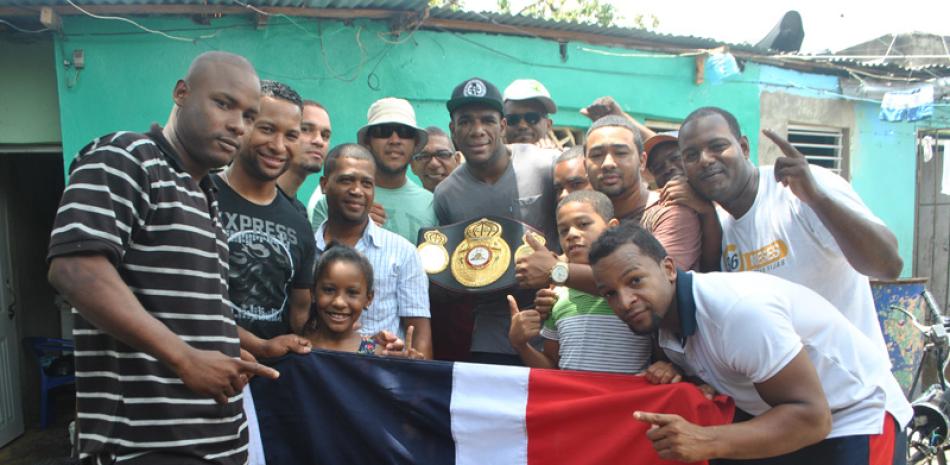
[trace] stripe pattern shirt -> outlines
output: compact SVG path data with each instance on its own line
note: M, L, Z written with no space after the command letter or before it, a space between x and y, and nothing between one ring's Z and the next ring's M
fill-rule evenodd
M99 254L108 258L144 308L186 342L198 349L219 351L231 357L240 357L237 329L227 302L228 249L209 178L197 182L183 170L179 157L155 125L147 135L125 132L100 137L83 148L74 160L52 232L48 259L76 254ZM188 389L174 371L151 356L131 348L92 325L73 308L79 443L81 457L96 463L110 463L133 459L148 460L147 455L174 457L176 463L242 464L246 461L247 435L241 395L233 396L224 407Z
M650 362L652 344L650 336L636 334L621 320L615 315L605 299L578 290L561 287L557 289L559 298L552 309L551 316L545 321L541 334L544 338L559 342L559 368L571 370L609 372L634 374L643 371Z
M401 327L401 318L430 317L428 290L428 278L423 270L421 261L414 246L401 236L376 225L373 221L368 221L362 236L357 242L354 248L365 256L372 266L374 277L374 298L372 303L362 314L359 321L362 325L360 332L365 335L371 335L383 330L392 332L405 339L405 328ZM323 236L328 223L324 221L315 233L316 247L319 255L327 249L327 243Z

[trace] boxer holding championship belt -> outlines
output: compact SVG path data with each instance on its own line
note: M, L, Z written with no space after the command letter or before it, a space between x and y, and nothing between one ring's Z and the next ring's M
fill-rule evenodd
M489 216L438 227L420 230L417 250L427 274L432 282L451 291L467 293L486 293L510 288L516 286L514 264L518 258L530 254L533 250L527 243L526 234L532 234L537 241L544 245L545 239L541 234L526 224L506 217ZM510 252L515 247L515 253Z

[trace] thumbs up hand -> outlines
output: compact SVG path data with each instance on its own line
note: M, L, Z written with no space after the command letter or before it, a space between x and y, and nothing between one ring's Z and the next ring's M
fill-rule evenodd
M779 147L784 155L776 160L774 166L774 173L776 181L791 189L794 195L807 205L812 205L822 194L811 172L809 163L803 154L787 140L771 130L765 129L762 133Z
M511 323L509 333L509 340L513 347L518 348L526 346L531 339L539 335L541 330L541 318L538 311L531 309L521 311L514 297L508 294L507 298L511 315Z
M515 265L515 277L520 287L528 289L539 289L547 287L550 283L550 274L557 260L557 255L538 242L532 233L528 233L525 237L527 243L535 252L518 260Z

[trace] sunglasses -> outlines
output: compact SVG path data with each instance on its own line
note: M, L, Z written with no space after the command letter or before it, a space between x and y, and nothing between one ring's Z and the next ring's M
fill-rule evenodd
M529 112L522 114L509 114L505 115L505 119L506 119L509 125L516 126L524 119L528 124L532 125L536 124L545 116L541 113L535 112Z
M405 125L397 124L383 124L369 127L369 135L374 138L390 138L394 132L402 139L411 139L415 138L417 133L416 129Z
M453 152L446 150L442 150L435 152L421 152L417 154L413 157L413 160L422 162L427 163L434 158L436 158L441 161L446 161L450 159L454 154Z

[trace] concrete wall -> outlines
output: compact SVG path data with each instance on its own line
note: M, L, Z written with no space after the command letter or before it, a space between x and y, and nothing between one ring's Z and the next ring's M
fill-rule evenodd
M170 93L176 80L183 75L190 61L202 51L218 49L246 55L255 65L261 77L280 80L294 86L304 97L321 101L330 111L334 132L333 145L354 141L357 129L365 122L367 108L374 100L391 95L407 98L414 103L420 125L437 125L447 129L449 119L444 103L457 83L477 74L503 88L513 79L532 76L543 81L561 108L554 118L556 124L585 127L590 123L576 112L601 95L612 94L638 117L678 120L700 105L723 105L734 111L748 131L758 132L758 65L750 64L739 79L717 85L693 84L694 60L688 57L642 58L607 56L583 50L587 48L616 53L631 53L626 49L598 47L580 43L569 43L567 60L562 62L557 42L528 38L474 33L464 34L423 30L392 44L385 21L356 20L349 24L332 20L294 19L305 31L278 17L271 17L269 26L257 31L246 17L215 19L211 28L199 26L184 18L134 18L146 26L188 37L215 34L194 44L140 32L126 24L71 16L63 18L66 37L61 48L68 57L76 47L84 49L87 66L74 86L65 85L74 80L74 71L58 67L57 75L63 126L64 153L67 159L93 137L116 130L145 130L152 121L164 122L171 107ZM318 181L312 176L299 195L305 200Z
M58 102L56 91L57 86L53 60L53 41L47 37L24 43L21 38L15 41L9 36L0 36L0 99L0 144L58 143L61 139Z

